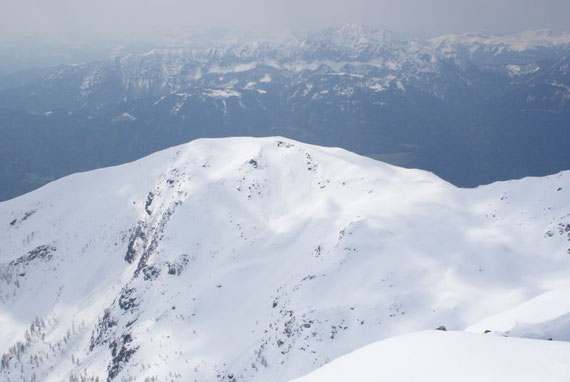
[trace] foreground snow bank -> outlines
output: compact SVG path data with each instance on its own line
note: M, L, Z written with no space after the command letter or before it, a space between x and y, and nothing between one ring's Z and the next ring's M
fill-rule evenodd
M391 338L364 347L337 359L302 378L295 380L296 382L341 381L435 381L439 382L474 381L530 381L570 381L570 343L501 337L461 332L423 331Z
M511 309L488 318L478 323L467 328L466 331L477 333L481 333L485 331L490 331L497 334L516 337L540 339L552 339L560 341L570 341L570 289L561 289L559 290L552 290L542 294Z

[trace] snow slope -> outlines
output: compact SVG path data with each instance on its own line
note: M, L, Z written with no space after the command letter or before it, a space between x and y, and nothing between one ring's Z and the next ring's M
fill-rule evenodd
M8 381L82 379L278 381L299 377L345 353L387 337L445 325L450 329L462 329L544 293L570 288L570 242L566 228L570 226L570 173L498 183L475 189L458 189L430 173L391 166L338 149L313 146L282 138L200 139L124 165L69 176L16 199L0 203L0 379Z
M542 339L549 339L556 338L557 340L570 341L570 290L551 290L509 310L498 314L488 318L479 323L470 326L466 330L472 332L483 332L488 330L496 334L519 337Z
M296 379L297 382L340 381L435 381L442 382L471 381L475 382L484 381L493 382L506 381L533 382L537 381L562 382L570 380L570 344L562 342L554 342L496 337L458 332L425 331L387 339L365 347L340 358L302 378Z

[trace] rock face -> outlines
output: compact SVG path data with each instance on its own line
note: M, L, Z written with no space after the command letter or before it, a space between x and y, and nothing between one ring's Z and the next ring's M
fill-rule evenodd
M72 175L18 198L0 204L0 347L2 380L109 379L279 381L301 376L338 356L373 341L414 330L431 329L444 322L448 330L461 329L566 282L570 261L566 251L570 246L565 228L570 222L570 195L562 190L570 189L570 173L498 183L475 189L459 189L428 172L398 168L334 148L317 147L282 138L229 138L197 140L125 165Z

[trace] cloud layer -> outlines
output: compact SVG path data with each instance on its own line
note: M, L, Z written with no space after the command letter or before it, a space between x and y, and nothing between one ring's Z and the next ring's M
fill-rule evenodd
M399 0L239 0L213 0L207 1L187 0L5 0L0 6L0 39L4 41L31 38L78 40L140 38L147 38L158 34L179 33L199 28L224 27L258 30L309 29L346 23L359 23L375 26L381 26L405 34L437 34L488 31L496 34L531 29L550 28L562 30L570 30L570 0L564 0Z

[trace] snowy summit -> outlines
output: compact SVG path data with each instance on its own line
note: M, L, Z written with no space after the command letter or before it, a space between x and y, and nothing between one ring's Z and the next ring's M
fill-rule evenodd
M4 381L41 380L77 380L284 381L300 377L359 347L385 340L336 361L306 378L313 381L333 370L354 370L356 376L367 377L358 368L370 361L370 355L393 365L374 374L393 380L408 380L397 373L414 376L413 364L403 363L410 347L425 350L414 362L426 366L439 354L465 366L448 375L464 380L462 371L492 365L478 376L504 380L540 369L544 380L569 380L569 340L570 281L570 172L493 184L473 189L459 189L428 172L395 167L339 149L313 146L282 138L200 139L124 165L69 176L22 196L0 204L0 379ZM437 380L440 364L423 380ZM442 324L448 331L433 331ZM416 331L424 332L384 340Z

